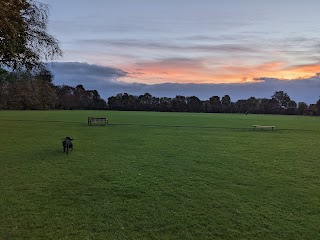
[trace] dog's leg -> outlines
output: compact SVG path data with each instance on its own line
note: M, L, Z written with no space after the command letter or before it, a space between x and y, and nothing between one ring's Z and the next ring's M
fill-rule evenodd
M68 154L69 146L67 144L66 149L66 154Z

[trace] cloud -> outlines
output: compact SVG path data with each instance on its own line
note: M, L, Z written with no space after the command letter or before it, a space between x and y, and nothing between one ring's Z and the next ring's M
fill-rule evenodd
M311 64L297 65L289 67L288 70L297 72L306 73L314 73L319 71L320 73L320 64L318 63L314 64Z
M80 40L76 43L81 44L88 46L97 45L101 47L110 46L115 48L135 49L151 50L172 51L185 51L192 52L197 51L204 52L208 51L219 52L232 52L230 53L239 52L241 53L246 52L262 52L259 49L235 43L223 43L225 44L217 43L210 43L212 44L204 43L186 43L185 41L181 41L177 43L165 41L160 41L137 39L87 39L85 40Z
M145 79L141 78L142 82L148 78L150 83L159 83L163 78L170 82L191 82L195 79L199 79L199 83L224 82L227 78L229 82L239 81L244 77L251 79L257 77L270 77L294 79L300 77L311 77L317 70L318 65L313 66L312 72L307 67L319 62L320 55L315 43L315 39L303 37L278 37L268 36L264 38L258 35L256 37L244 34L219 35L215 36L205 35L196 35L166 38L160 36L156 39L147 37L142 38L138 36L136 37L89 39L78 40L76 45L82 46L82 49L95 52L96 55L100 54L99 63L108 62L112 59L120 68L125 69L129 72L135 72L134 68L143 68L139 66L145 66L145 70L148 74L152 70L153 78L144 73ZM88 58L88 51L82 59L86 59L86 61L98 63L97 57ZM166 77L159 73L169 71L166 69L171 69L175 76L169 76L170 74ZM183 76L183 74L178 73L179 69L183 72L190 73L190 78ZM306 65L302 69L300 65Z
M51 69L54 74L57 75L55 79L56 84L64 84L64 80L68 83L72 82L77 83L85 83L88 81L94 83L108 82L112 82L121 78L125 77L129 74L122 70L117 68L100 66L92 64L75 62L55 62L48 65Z
M119 81L130 74L123 70L116 68L99 66L85 63L67 62L54 63L52 70L55 76L54 84L65 84L74 86L81 84L87 89L94 89L98 90L101 96L106 99L119 93L127 93L135 95L140 95L148 92L155 96L161 97L165 96L170 97L174 97L177 95L192 96L196 96L203 100L209 99L212 96L217 95L221 97L227 94L231 96L232 102L241 99L246 99L252 96L259 98L269 98L276 91L282 90L288 93L291 98L298 102L303 101L309 103L314 103L319 99L320 79L320 72L311 77L305 78L301 78L294 80L285 80L277 78L266 77L256 78L251 82L244 82L224 84L198 84L188 83L184 84L174 83L149 84L137 83L127 83ZM185 59L184 61L189 61Z
M123 79L123 81L130 82L135 81L141 83L155 84L167 82L174 83L232 83L247 82L251 82L260 77L264 77L295 80L296 79L312 77L320 68L320 64L308 64L296 66L290 66L287 62L281 61L277 61L251 64L236 60L232 63L222 63L213 58L199 58L166 58L155 60L150 60L139 62L124 67L131 74ZM136 68L139 68L139 77L133 73L137 72Z

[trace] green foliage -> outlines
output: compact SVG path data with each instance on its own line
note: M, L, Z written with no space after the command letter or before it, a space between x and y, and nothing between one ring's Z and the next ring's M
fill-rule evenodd
M47 5L31 0L0 0L0 67L9 67L15 69L40 70L45 68L42 62L44 60L53 59L62 54L62 52L57 41L54 37L47 33L48 11Z
M318 144L320 130L318 117L222 114L162 113L137 112L88 111L0 111L0 179L0 239L282 239L319 239L320 179ZM111 121L109 127L88 127L85 122L88 116L106 116ZM65 136L73 136L75 149L68 155L63 154L61 140ZM277 126L274 131L254 131L250 128L254 124Z

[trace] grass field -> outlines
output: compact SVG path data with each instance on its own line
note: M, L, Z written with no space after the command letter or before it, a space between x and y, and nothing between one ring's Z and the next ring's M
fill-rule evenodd
M0 111L0 239L320 239L320 117L219 114L161 113L96 111ZM107 116L110 123L109 127L86 126L87 116ZM71 135L74 139L74 151L67 155L62 153L61 138ZM253 131L252 124L275 125L275 131L263 130Z

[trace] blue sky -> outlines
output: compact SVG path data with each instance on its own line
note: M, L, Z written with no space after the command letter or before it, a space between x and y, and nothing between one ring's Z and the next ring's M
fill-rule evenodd
M158 96L172 96L176 94L193 95L206 99L212 95L230 95L233 100L251 97L269 97L277 90L285 90L295 101L317 102L320 94L319 76L320 68L320 16L318 12L320 2L315 0L298 1L294 0L263 1L255 0L228 0L222 1L196 0L116 0L74 1L46 0L42 2L50 5L50 15L49 30L60 42L65 55L53 67L56 83L73 85L82 84L87 88L97 89L105 98L123 91L134 94L143 94L147 89L152 94Z

